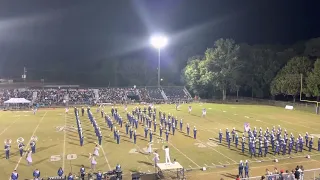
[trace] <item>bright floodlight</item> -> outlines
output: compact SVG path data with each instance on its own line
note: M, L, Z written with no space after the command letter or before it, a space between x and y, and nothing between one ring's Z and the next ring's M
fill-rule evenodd
M168 41L168 39L164 36L152 36L151 39L151 41L150 41L153 46L158 49L160 49L167 45Z

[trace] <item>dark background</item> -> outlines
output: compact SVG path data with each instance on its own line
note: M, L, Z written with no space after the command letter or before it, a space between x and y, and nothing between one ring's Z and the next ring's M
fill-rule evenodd
M301 43L311 38L320 36L320 28L319 13L320 3L316 1L286 0L282 1L236 0L232 1L228 0L121 0L75 1L56 0L52 1L32 0L26 1L11 0L1 1L0 12L0 77L7 78L20 79L24 67L28 68L27 77L28 81L37 80L44 78L46 82L59 82L74 83L96 86L107 86L156 85L157 67L157 51L150 46L149 37L156 33L165 33L169 38L169 45L163 49L161 62L163 83L170 85L181 85L181 71L184 67L189 57L203 53L208 47L212 47L214 41L220 38L232 38L238 43L279 45L285 47Z

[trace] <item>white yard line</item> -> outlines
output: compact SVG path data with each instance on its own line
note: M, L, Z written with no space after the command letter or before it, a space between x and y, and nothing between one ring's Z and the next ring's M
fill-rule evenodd
M238 163L236 161L223 154L217 150L209 146L208 145L209 148L215 151L221 155L235 163ZM197 139L197 141L203 144L206 144L201 141Z
M66 143L66 129L67 123L66 118L67 120L67 114L65 114L64 119L65 123L64 124L64 135L63 150L63 155L62 160L63 160L62 164L62 168L64 171L65 161L65 157Z
M112 170L108 160L106 156L105 152L102 146L100 146L102 150L104 157L107 163L108 167L110 171Z
M20 116L14 121L0 133L0 135L1 135L6 132L6 130L10 128L16 121L20 119ZM0 117L1 117L1 116L0 115Z
M172 147L173 147L184 156L194 164L198 167L200 168L200 166L191 159L177 148L172 144L168 142Z
M47 113L47 110L44 115L42 117L38 123L38 124L35 128L32 135L31 135L30 139L26 147L27 150L29 146L31 141L31 137L33 137L35 134L40 125ZM18 167L22 159L22 157L20 157L19 160L16 165L14 169L17 170ZM9 177L9 180L11 180L11 177Z

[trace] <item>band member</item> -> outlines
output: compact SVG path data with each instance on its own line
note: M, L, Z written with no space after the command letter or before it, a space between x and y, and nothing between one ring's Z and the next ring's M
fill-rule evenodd
M6 143L4 147L6 158L7 159L9 159L10 155L10 147L11 147L9 143Z
M24 149L24 145L25 146L21 141L18 145L20 156L21 157L22 157Z
M206 115L206 108L203 108L202 113L202 117L205 117Z
M33 140L31 140L30 145L32 152L33 153L37 152L36 151L36 142Z

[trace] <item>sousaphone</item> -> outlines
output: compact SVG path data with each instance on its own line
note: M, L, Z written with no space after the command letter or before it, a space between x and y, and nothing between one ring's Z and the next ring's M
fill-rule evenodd
M24 138L20 137L17 139L17 143L20 144L18 143L23 143L24 142Z

